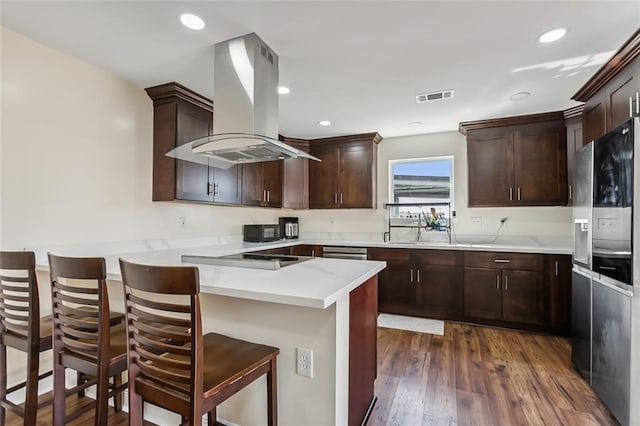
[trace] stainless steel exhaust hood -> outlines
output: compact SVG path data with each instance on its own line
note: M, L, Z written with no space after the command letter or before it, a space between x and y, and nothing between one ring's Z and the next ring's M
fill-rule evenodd
M278 57L254 32L247 35L215 44L214 85L214 112L213 135L198 139L184 144L165 154L178 159L221 167L230 167L238 163L259 162L301 157L320 161L319 159L278 140Z

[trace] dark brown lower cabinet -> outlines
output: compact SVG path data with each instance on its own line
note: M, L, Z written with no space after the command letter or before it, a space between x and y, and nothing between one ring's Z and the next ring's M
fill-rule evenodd
M318 245L298 245L290 247L290 254L297 256L302 256L323 257L323 247Z
M498 320L502 318L502 301L500 283L500 270L492 269L465 268L464 275L464 316L472 318Z
M542 275L538 272L534 271L504 270L502 273L502 320L510 322L528 324L539 325L543 325Z
M369 249L369 260L383 260L387 262L387 268L379 273L379 308L380 312L428 317L433 318L459 318L462 314L463 290L463 252L457 251L394 249Z
M398 249L368 248L368 260L374 260L387 261L387 266L378 275L378 284L379 288L378 299L378 306L379 312L394 313L399 314L408 313L414 304L413 272L410 257L410 251L406 249Z
M560 334L569 335L571 330L571 309L572 261L570 255L544 255L544 269L545 277L544 286L546 313L546 323L551 329Z
M466 252L465 257L464 307L465 316L472 319L497 321L498 325L530 326L542 327L544 323L543 272L543 255L522 253L482 252Z

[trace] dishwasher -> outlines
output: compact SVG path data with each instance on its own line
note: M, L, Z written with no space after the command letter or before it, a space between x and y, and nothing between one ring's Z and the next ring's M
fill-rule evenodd
M326 258L344 259L353 260L367 260L367 247L352 247L330 246L323 246L323 257Z

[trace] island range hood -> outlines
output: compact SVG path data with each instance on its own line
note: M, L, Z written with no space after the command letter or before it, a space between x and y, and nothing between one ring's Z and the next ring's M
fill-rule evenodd
M225 168L240 163L260 162L299 157L307 158L317 161L321 161L303 151L290 146L278 140L278 56L254 33L215 44L214 85L214 110L213 135L191 141L177 147L166 154L177 159Z

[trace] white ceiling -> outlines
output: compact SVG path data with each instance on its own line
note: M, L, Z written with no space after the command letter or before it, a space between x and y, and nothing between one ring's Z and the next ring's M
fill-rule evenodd
M280 134L306 138L377 131L385 137L455 130L460 121L560 110L576 105L570 98L638 27L640 22L640 1L503 2L418 2L382 1L329 2L291 1L282 2L128 1L112 2L0 1L0 24L46 45L110 71L143 88L174 80L216 101L213 91L213 44L254 31L280 56L280 83L291 88L291 94L280 97ZM454 100L416 105L415 94L455 88ZM177 17L184 12L196 13L207 22L204 31L184 29ZM542 46L536 41L538 35L557 26L570 29L565 39ZM516 102L509 99L512 94L524 91L533 93L529 98ZM332 127L318 127L319 119L331 119ZM411 121L423 121L422 127L408 127Z

